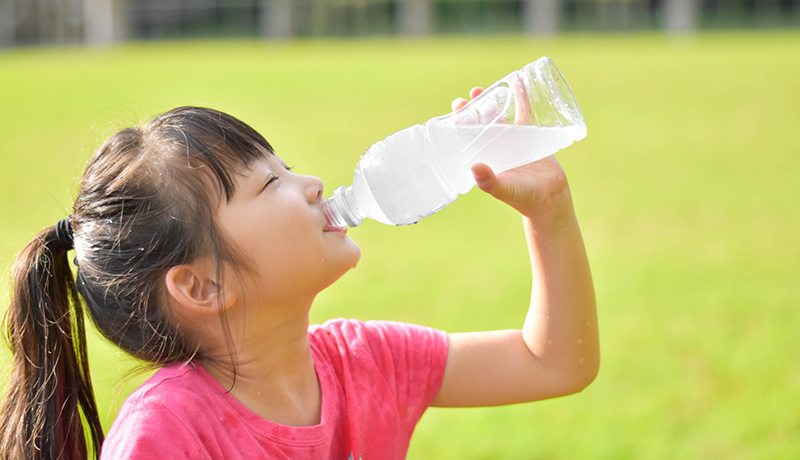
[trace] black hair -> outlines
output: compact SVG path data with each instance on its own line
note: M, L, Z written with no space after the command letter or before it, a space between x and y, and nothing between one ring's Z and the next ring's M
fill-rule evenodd
M106 141L93 156L83 176L69 222L72 232L77 270L74 277L67 258L68 248L58 237L55 226L44 229L19 253L12 270L13 292L6 320L6 336L13 354L13 370L0 417L0 459L83 459L93 456L99 459L103 436L89 373L83 315L84 308L99 331L112 343L139 359L156 365L202 357L202 349L176 327L168 309L164 278L169 268L212 255L220 275L222 263L245 264L244 257L222 237L213 212L220 200L230 200L235 191L234 175L274 152L268 142L250 126L227 114L206 108L181 107L160 115L146 125L122 130Z

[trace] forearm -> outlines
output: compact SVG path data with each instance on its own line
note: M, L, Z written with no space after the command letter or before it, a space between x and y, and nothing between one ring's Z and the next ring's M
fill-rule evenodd
M577 391L589 384L596 376L599 365L599 342L594 290L587 256L568 187L551 201L552 205L532 216L523 216L524 225L532 267L532 290L530 307L523 328L523 338L532 355L541 366L563 376L567 385L574 385Z

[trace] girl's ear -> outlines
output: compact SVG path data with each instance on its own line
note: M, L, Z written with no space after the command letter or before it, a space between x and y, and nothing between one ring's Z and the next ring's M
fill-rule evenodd
M211 314L226 310L233 306L238 296L233 290L225 289L210 276L209 264L185 264L171 267L168 271L165 278L167 290L173 299L185 309L202 314Z

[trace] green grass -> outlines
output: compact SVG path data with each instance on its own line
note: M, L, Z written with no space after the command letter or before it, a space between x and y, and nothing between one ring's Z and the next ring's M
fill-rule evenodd
M450 101L545 54L554 59L568 78L588 121L589 137L558 155L568 174L595 278L601 332L602 362L599 378L581 394L549 401L501 408L430 410L416 430L409 458L512 459L800 459L800 188L797 178L800 167L800 33L709 34L679 41L656 35L577 35L542 41L519 37L446 38L429 41L357 40L268 43L248 41L138 44L108 50L69 48L0 51L0 267L7 269L15 253L39 230L65 216L76 191L76 182L91 151L111 132L181 104L204 105L228 111L256 127L299 172L318 175L330 189L349 182L358 157L373 142L399 129L449 111ZM409 321L455 331L519 327L526 312L530 272L518 215L475 190L446 209L415 226L395 228L369 222L350 232L364 252L360 266L320 296L311 315L315 322L338 316ZM91 364L106 428L122 400L141 378L118 384L131 362L96 336L92 339Z

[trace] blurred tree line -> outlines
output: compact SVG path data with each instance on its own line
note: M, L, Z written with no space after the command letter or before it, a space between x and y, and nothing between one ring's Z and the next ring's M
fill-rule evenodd
M274 38L319 36L464 34L490 34L513 33L552 34L564 31L622 31L660 29L672 33L689 33L698 29L731 28L792 28L800 26L800 0L435 0L0 0L0 47L55 43L78 43L101 44L127 40L144 40L173 38L246 37L260 36Z

